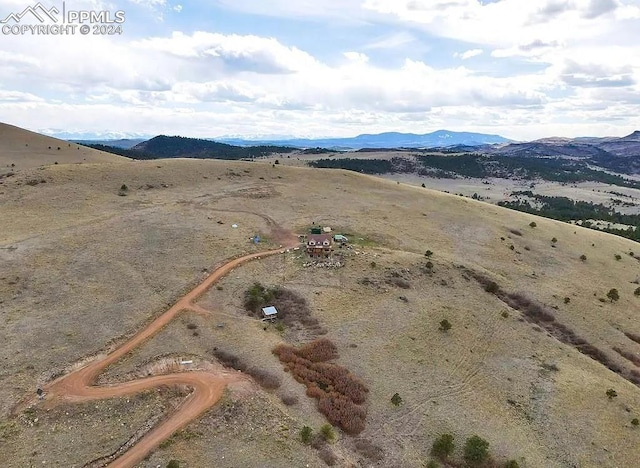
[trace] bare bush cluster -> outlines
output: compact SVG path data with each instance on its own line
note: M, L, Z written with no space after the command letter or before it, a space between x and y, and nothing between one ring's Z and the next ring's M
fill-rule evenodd
M489 278L477 272L461 267L466 273L473 277L483 286L485 290L493 294L512 308L523 313L528 321L543 328L560 341L573 346L580 352L593 359L634 384L640 386L640 371L635 369L627 369L617 364L605 352L588 342L569 327L557 321L551 309L521 293L508 293ZM626 334L628 338L640 344L640 335Z
M220 363L227 367L244 372L251 376L259 385L266 389L276 389L280 387L281 382L279 377L266 370L255 367L250 367L239 357L231 353L215 348L212 353Z
M358 434L365 428L366 410L362 405L365 401L369 390L363 382L353 375L345 368L329 361L337 358L338 354L335 345L327 339L318 339L299 348L282 344L277 346L273 352L285 366L285 371L290 372L295 379L307 387L307 396L318 400L318 409L327 419L330 423L341 428L349 434Z
M250 315L259 318L261 315L261 309L266 306L275 306L278 311L278 320L286 326L292 326L299 324L319 335L326 334L326 330L320 324L319 320L313 317L310 308L306 299L294 291L279 287L271 288L266 288L259 283L256 283L245 292L245 308Z

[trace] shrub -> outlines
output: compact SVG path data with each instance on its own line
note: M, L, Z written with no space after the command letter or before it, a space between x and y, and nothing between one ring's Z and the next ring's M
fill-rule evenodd
M614 302L619 300L619 293L617 289L613 288L607 293L607 298L609 298L611 302Z
M569 304L571 300L569 297L565 297L564 300L564 304Z
M276 159L274 163L274 164L279 165L280 163L278 159Z
M396 393L392 396L391 401L391 403L395 406L399 406L401 405L403 401L399 394L397 393Z
M366 409L361 406L365 401L369 390L362 382L345 368L333 363L327 362L338 357L337 350L334 344L326 339L318 339L299 348L282 344L275 347L273 352L285 366L285 371L290 372L297 382L304 384L307 388L306 395L318 400L317 405L318 409L332 425L340 427L349 434L357 434L364 430L366 415Z
M514 229L510 229L509 232L519 237L522 237L523 235L521 231L519 230Z
M632 258L633 257L635 256L634 252L629 252L629 254Z
M300 437L301 441L305 444L310 444L312 439L313 431L311 427L305 425L301 430L300 433Z
M631 424L636 427L640 425L640 420L637 418L635 418L631 420Z
M616 260L619 261L622 259L622 256L618 254L616 254L615 257Z
M506 319L509 318L509 313L507 311L503 311L501 314L502 317Z
M440 331L446 332L450 330L452 328L452 324L446 319L444 319L440 322L439 327Z
M429 258L430 257L434 254L433 253L431 250L427 250L425 253L425 257Z
M431 455L443 461L447 459L452 453L455 447L454 443L454 439L453 435L449 434L443 434L435 440L432 446Z
M640 287L639 287L635 289L634 294L636 296L640 296Z
M471 466L477 466L483 463L488 459L489 455L488 449L490 443L476 435L475 435L466 440L464 448L464 458Z
M426 465L426 468L439 468L439 465L434 460L430 460Z
M179 462L176 460L172 460L167 464L167 468L180 468Z
M372 261L370 264L371 269L372 268L376 268L377 266L376 262Z
M580 256L580 260L584 262L585 261L587 260L587 256L583 254L583 255Z
M611 400L619 395L617 393L614 389L611 388L606 391L606 393L607 397Z
M289 394L285 394L280 396L281 401L287 406L292 406L298 403L298 397L294 395Z
M519 468L519 465L516 460L509 460L511 461L507 461L504 465L504 468Z
M381 461L384 457L384 451L379 447L375 445L367 439L360 438L355 440L355 447L356 451L366 458L373 461Z
M128 191L128 188L126 184L123 184L120 189L122 191Z
M536 226L538 225L534 222L532 222L528 225L532 228L538 227Z
M327 447L323 447L319 452L319 458L328 466L333 466L337 463L338 459L336 455Z
M199 327L197 325L193 323L189 323L188 325L187 323L187 329L191 330L195 330Z
M422 188L426 188L426 186L423 182L421 186Z
M281 384L280 378L277 376L263 369L252 367L245 372L250 375L260 386L266 389L271 390L279 388Z
M490 293L493 294L494 294L498 293L499 289L499 288L498 284L494 281L491 281L485 285L485 291Z
M558 242L558 239L555 237L553 237L551 241L554 245L555 244Z
M242 371L246 371L248 366L237 356L231 353L215 348L212 353L220 363L227 367Z
M333 442L335 440L336 436L335 431L332 425L330 424L324 424L320 429L320 433L321 433L325 441L329 442Z

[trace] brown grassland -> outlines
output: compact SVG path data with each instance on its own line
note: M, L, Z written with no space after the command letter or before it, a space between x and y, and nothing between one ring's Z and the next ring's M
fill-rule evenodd
M14 176L0 178L0 337L4 345L0 373L0 451L4 466L81 466L115 452L179 405L189 389L162 389L130 398L47 409L39 404L14 414L14 407L41 384L122 342L175 302L227 258L274 247L264 213L286 228L302 234L313 223L330 226L352 238L354 248L345 251L343 268L307 268L300 250L242 265L223 279L198 301L208 314L185 313L100 377L100 385L181 369L180 358L193 360L192 369L216 369L221 350L278 379L278 385L232 384L219 404L164 443L139 467L165 466L173 458L188 467L238 467L326 466L320 457L341 466L423 467L430 459L431 443L442 433L454 433L458 459L465 439L476 434L488 441L496 464L515 458L521 467L634 467L640 458L640 431L630 420L640 417L640 388L631 381L640 368L640 298L636 296L640 247L632 241L463 198L349 172L244 162L172 160L135 162L98 154L105 162L74 161L45 165L15 162ZM307 424L317 433L326 420L293 373L285 371L273 348L300 347L318 337L292 325L268 326L246 313L243 294L257 281L269 287L284 287L302 297L336 349L336 362L366 387L364 429L355 437L339 431L336 442L317 450L300 442L300 429ZM0 166L4 169L34 145L28 134L11 133L13 139L0 138ZM619 290L619 301L606 299L611 288ZM438 330L443 318L452 323L449 332ZM264 238L260 246L248 241L256 232ZM389 401L396 392L403 400L398 407ZM117 195L123 183L129 187L125 196ZM607 389L615 389L617 397L607 398ZM35 178L47 183L27 184Z

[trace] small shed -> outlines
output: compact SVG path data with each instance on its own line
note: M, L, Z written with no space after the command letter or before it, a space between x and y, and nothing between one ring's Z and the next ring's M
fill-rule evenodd
M268 320L272 321L278 318L277 317L278 312L276 308L272 306L267 307L263 308L262 309L263 320Z

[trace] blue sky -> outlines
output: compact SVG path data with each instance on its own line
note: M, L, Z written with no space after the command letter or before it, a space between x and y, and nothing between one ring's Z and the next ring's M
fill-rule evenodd
M122 35L0 35L0 121L50 133L133 135L177 134L196 137L237 136L342 136L389 131L425 133L440 129L497 133L513 139L532 139L550 136L624 135L640 128L640 47L636 36L640 28L640 3L635 0L504 0L498 1L454 0L215 0L208 2L160 0L66 0L66 10L125 11ZM21 0L0 0L0 18L38 3ZM61 7L62 0L42 1L43 7ZM33 18L24 17L22 23L37 24Z

